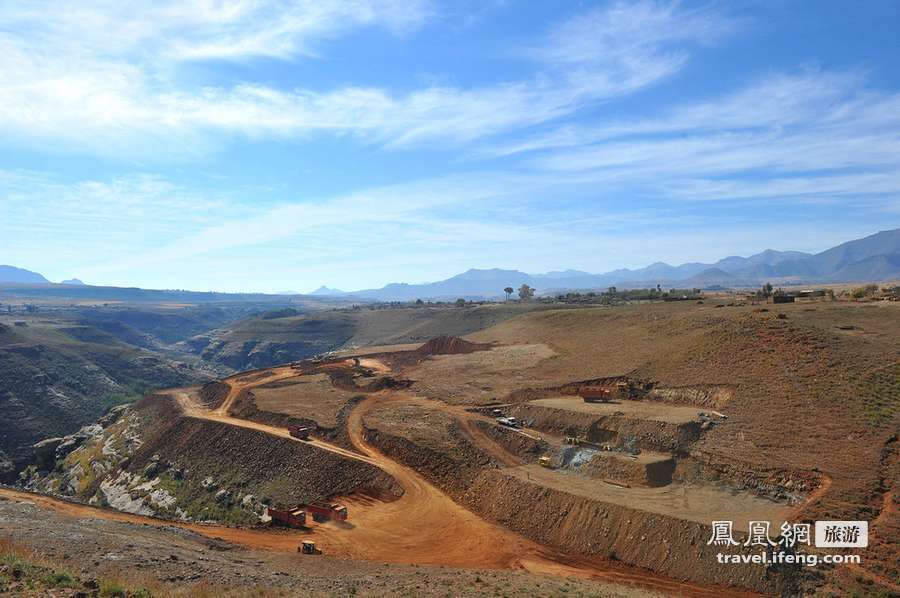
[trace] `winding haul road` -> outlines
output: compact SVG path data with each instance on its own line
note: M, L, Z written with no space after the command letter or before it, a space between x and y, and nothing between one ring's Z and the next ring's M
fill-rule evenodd
M350 440L357 452L317 439L305 441L291 437L285 429L231 416L230 411L240 393L255 386L303 374L289 367L272 368L266 377L239 375L226 379L231 389L221 405L211 410L193 400L189 389L170 390L186 416L250 429L305 444L378 467L393 477L405 492L400 498L389 502L351 497L344 500L352 513L351 522L319 524L313 530L314 537L330 556L381 562L479 568L524 570L535 573L586 578L631 585L669 594L697 596L721 596L723 588L709 588L680 582L639 570L584 558L574 558L545 547L481 518L458 504L415 471L389 458L366 442L363 418L374 407L384 401L411 399L385 391L371 394L353 409L347 423ZM218 538L255 549L295 552L300 541L311 538L309 533L289 531L284 532L164 520L72 503L41 495L0 488L0 497L29 502L75 517L102 519L157 526L177 526L210 537ZM734 595L755 595L751 593L728 589ZM471 431L475 428L462 420L463 427ZM493 445L490 451L503 450Z

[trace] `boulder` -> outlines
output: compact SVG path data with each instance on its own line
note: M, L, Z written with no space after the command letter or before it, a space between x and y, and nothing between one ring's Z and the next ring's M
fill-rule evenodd
M15 470L15 466L11 459L2 451L0 451L0 479L7 475L12 474Z
M102 428L106 428L117 421L128 409L129 405L121 405L111 409L103 416L96 421Z
M55 437L46 439L34 444L32 448L35 464L39 470L49 471L53 469L55 465L57 452L59 447L66 439L61 437Z

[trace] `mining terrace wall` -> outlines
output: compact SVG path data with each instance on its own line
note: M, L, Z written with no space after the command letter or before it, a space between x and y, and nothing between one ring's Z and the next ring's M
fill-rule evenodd
M484 470L464 494L462 500L477 513L536 541L570 553L599 556L655 571L677 580L745 587L760 592L793 595L802 572L795 568L771 569L759 564L718 564L717 552L739 553L742 547L725 549L707 544L711 536L711 529L708 525L590 499L549 488L513 477L497 470Z
M613 415L602 416L526 403L509 408L510 413L533 428L557 435L582 437L591 442L619 445L626 441L633 441L638 448L663 452L685 452L700 436L701 429L699 422L673 423L652 420L636 419Z

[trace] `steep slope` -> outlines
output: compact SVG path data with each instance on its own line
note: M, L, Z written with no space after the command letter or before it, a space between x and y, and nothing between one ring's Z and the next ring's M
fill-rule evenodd
M95 328L61 321L32 320L19 325L0 324L0 374L4 383L0 387L0 451L5 452L13 467L7 467L6 475L30 457L32 444L43 438L68 434L101 415L112 406L135 399L151 389L177 385L203 377L203 373L190 366L157 353L126 344Z

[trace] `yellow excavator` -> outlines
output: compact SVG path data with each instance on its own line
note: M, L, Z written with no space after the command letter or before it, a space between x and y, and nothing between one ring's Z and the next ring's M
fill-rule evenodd
M553 468L551 457L547 455L539 457L538 462L540 466L548 468Z
M298 549L298 553L299 552L306 555L322 555L322 550L317 548L315 542L309 541L304 541Z

